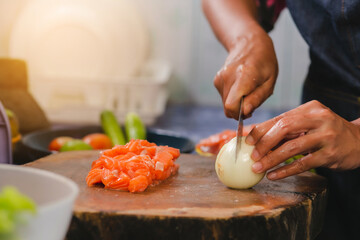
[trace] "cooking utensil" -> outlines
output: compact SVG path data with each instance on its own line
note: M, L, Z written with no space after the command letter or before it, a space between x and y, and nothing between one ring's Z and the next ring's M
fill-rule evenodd
M243 134L243 106L244 96L241 96L240 101L239 116L237 132L236 149L235 163L237 160L238 152L240 151L241 147L242 138Z

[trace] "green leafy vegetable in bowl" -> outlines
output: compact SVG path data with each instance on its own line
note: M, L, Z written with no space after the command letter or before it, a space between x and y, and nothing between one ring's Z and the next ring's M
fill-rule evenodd
M0 193L0 240L11 239L17 239L15 235L16 229L19 224L25 224L29 220L29 216L36 214L36 206L34 202L30 198L23 194L18 191L15 187L9 186L5 186Z

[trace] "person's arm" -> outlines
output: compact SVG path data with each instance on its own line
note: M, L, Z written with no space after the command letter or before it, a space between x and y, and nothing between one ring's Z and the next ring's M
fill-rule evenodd
M236 45L237 41L245 36L256 33L255 29L260 27L257 21L257 10L255 0L203 0L202 3L204 12L214 32L218 39L229 52Z
M225 114L229 117L238 119L239 103L241 96L246 95L245 100L244 114L249 115L267 99L272 94L278 71L277 61L272 41L266 32L262 29L257 20L257 10L255 0L203 0L203 9L215 34L219 40L229 52L229 54L222 69L219 71L214 80L214 84L222 98Z
M256 125L246 138L247 144L256 145L251 157L257 162L253 165L253 171L257 173L265 172L285 161L289 158L303 153L305 156L296 160L292 163L278 168L268 173L267 177L271 180L276 180L300 173L316 167L325 167L337 170L350 170L360 167L360 119L350 122L345 120L317 101L311 101L279 116L260 124Z

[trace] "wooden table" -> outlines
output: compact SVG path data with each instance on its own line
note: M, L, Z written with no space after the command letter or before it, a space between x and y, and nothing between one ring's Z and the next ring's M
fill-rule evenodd
M27 166L48 170L68 177L76 182L80 188L80 193L75 203L73 218L67 236L67 240L130 239L260 239L314 239L321 229L325 210L327 192L325 179L312 173L306 173L277 181L270 181L264 178L260 183L250 190L235 190L225 187L217 178L214 168L215 159L194 155L182 154L177 162L180 166L179 173L156 186L148 188L145 192L136 194L87 186L85 180L92 162L100 155L95 151L84 151L55 154L28 164Z

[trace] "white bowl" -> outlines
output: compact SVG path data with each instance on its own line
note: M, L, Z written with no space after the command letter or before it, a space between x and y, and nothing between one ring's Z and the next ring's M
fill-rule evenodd
M79 191L78 186L71 180L60 175L50 172L29 167L0 164L0 189L5 186L14 186L22 193L33 199L37 206L37 214L24 226L19 229L18 234L21 240L62 240L64 239L71 220L73 205Z

